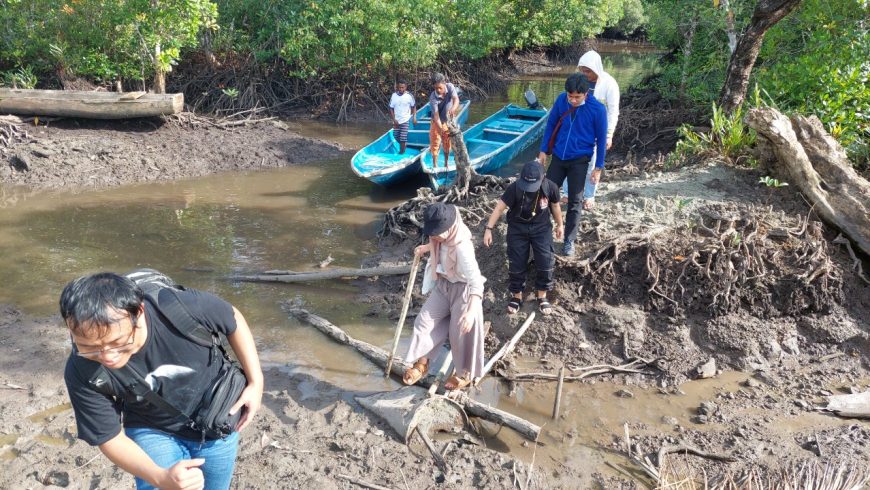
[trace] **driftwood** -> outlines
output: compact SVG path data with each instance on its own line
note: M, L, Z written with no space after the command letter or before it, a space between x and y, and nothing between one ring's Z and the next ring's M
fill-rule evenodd
M337 269L318 272L301 272L286 274L275 274L276 271L268 271L262 274L250 275L241 275L229 276L227 280L246 282L259 282L292 283L316 281L343 278L368 277L386 275L397 275L410 273L411 265L402 265L400 266L391 266L362 269ZM282 272L291 272L289 271L279 271Z
M510 340L507 344L506 344L494 355L493 355L485 365L483 370L481 376L475 379L473 384L477 386L480 382L491 370L494 367L495 363L511 352L515 347L519 340L529 327L535 318L535 312L532 312Z
M571 372L580 372L576 375L562 376L557 373L519 373L506 376L505 379L516 382L527 381L558 381L561 379L564 381L578 381L594 375L611 373L624 374L651 374L640 369L650 366L655 366L659 359L649 360L639 358L622 365L616 366L605 364L580 367L572 366L567 366Z
M410 303L416 277L420 262L420 256L415 254L411 267L405 294L403 300L403 306L396 327L390 355L385 372L385 377L389 377L393 361L399 342L401 333Z
M380 367L386 367L389 355L385 350L349 336L345 331L322 318L303 309L295 308L286 308L287 312L300 321L313 326L334 340L338 342L352 347ZM511 428L530 440L536 441L541 431L540 427L526 420L485 404L472 400L462 391L453 400L460 404L467 413ZM392 361L392 374L400 378L412 366L400 359ZM431 386L434 380L433 376L429 375L420 380L417 384L427 388Z
M340 474L336 474L336 478L346 481L364 488L368 488L374 490L393 490L389 487L386 487L373 483L362 480L351 476Z
M838 416L849 418L863 418L870 419L870 390L864 393L841 395L828 396L828 405L820 410L832 412Z
M44 90L33 90L0 88L0 112L24 115L73 117L101 119L118 119L159 116L179 113L184 108L184 94L150 94L142 92L119 93L115 92Z
M750 110L746 117L747 124L770 142L776 156L775 169L790 183L796 186L813 205L816 213L827 223L842 231L860 249L866 254L870 254L870 182L860 177L850 164L842 147L826 131L817 117L792 116L791 120L773 108L759 108Z

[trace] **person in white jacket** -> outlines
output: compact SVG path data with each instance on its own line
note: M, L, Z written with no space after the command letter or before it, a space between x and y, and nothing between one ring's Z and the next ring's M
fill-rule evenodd
M605 105L607 114L607 150L611 148L613 135L618 121L619 113L620 90L616 80L604 70L601 56L593 49L583 54L579 60L577 67L579 71L585 75L590 82L590 93L600 102ZM583 209L588 210L593 208L597 184L590 182L591 171L594 167L590 165L584 190L583 201ZM563 195L567 194L567 190L563 188ZM595 161L594 153L591 161Z

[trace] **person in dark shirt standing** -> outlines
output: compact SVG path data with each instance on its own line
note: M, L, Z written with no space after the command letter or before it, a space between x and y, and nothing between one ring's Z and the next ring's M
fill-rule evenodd
M209 330L226 336L247 377L247 385L230 412L244 411L235 432L222 439L209 440L173 415L124 391L117 399L97 391L91 381L101 366L111 371L123 368L138 372L153 392L185 414L198 407L204 393L218 376L222 363L213 361L213 349L194 342L175 329L145 296L141 288L128 277L106 272L81 277L70 282L61 293L60 311L74 346L65 368L64 377L75 415L79 439L98 447L114 464L135 476L137 489L226 489L230 486L238 444L238 432L250 423L260 407L263 389L263 377L250 328L241 313L227 302L209 293L189 289L176 292L179 302L197 322Z
M430 95L429 101L431 105L430 150L432 154L433 168L437 168L439 147L443 146L444 162L445 169L448 165L450 148L450 140L447 128L448 116L456 117L461 107L458 96L458 92L452 83L447 82L446 77L440 73L434 73L431 79L433 90Z
M516 314L522 306L530 247L533 252L537 273L535 281L536 298L539 310L547 316L553 310L547 298L547 292L553 289L554 254L553 249L553 228L551 220L551 212L556 224L555 233L557 240L563 237L563 225L561 209L559 202L560 190L556 184L543 176L543 169L537 161L532 161L525 164L518 179L508 186L488 219L484 233L484 245L488 247L492 246L492 230L506 209L508 226L507 237L507 249L509 265L509 289L511 296L507 308L508 314Z
M546 172L546 177L560 186L567 178L568 184L568 204L562 254L566 256L573 256L582 203L582 199L588 166L594 152L596 158L589 182L594 185L598 184L604 164L607 144L607 117L606 108L594 97L588 97L589 85L588 79L582 74L574 73L567 78L564 92L558 96L550 112L540 148L538 159L541 164L546 166L546 157L552 153L552 160Z

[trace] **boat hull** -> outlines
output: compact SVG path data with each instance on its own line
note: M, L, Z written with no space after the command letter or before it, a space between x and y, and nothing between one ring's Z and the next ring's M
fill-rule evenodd
M390 186L398 184L420 173L420 158L430 151L429 132L431 125L431 109L428 104L417 110L417 124L409 123L408 143L404 154L399 154L399 143L394 137L392 129L373 142L357 152L351 159L351 168L356 175L367 179L376 184L384 186ZM464 125L467 120L470 101L463 101L458 118L460 126Z
M509 162L540 138L546 125L547 111L540 109L527 109L510 104L462 133L469 155L471 167L479 174L491 174ZM431 187L437 190L439 187L452 184L456 177L456 166L451 153L446 170L443 165L443 159L439 157L439 167L433 167L431 154L422 155L421 163L422 170L428 175Z

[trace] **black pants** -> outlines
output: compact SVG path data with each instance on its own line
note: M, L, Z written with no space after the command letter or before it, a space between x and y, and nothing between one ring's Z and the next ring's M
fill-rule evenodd
M582 200L588 167L591 157L585 156L569 160L563 160L554 155L546 173L546 177L561 187L567 176L568 183L568 203L565 223L564 240L565 244L572 243L576 240L582 206Z
M514 293L519 293L524 291L527 272L530 246L534 255L535 265L537 272L535 282L535 291L550 291L553 287L554 254L553 247L552 222L548 219L539 223L524 223L513 221L508 222L507 243L507 250L509 265L509 292Z

